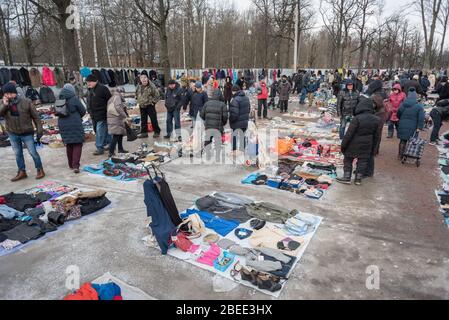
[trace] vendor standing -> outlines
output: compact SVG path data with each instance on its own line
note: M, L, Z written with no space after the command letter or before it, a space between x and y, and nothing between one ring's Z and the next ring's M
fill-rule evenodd
M25 144L34 161L35 166L37 170L37 174L36 179L43 179L45 176L41 159L37 151L34 136L34 131L33 122L37 130L37 140L38 144L43 135L43 129L41 120L37 111L30 100L18 95L15 85L11 83L6 83L2 89L4 95L0 104L0 116L4 117L6 122L6 130L9 136L12 147L14 151L18 168L18 174L10 181L15 182L27 178L25 163L23 152L23 144Z
M150 117L151 122L154 132L153 138L159 138L161 130L158 123L156 108L156 104L159 100L160 94L157 88L149 79L146 75L142 74L140 77L140 85L138 85L136 92L136 98L139 105L141 117L141 133L138 138L148 138L148 117Z

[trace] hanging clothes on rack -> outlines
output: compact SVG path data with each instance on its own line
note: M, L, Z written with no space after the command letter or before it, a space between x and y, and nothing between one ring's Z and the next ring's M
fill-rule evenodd
M31 86L34 88L38 88L42 86L41 74L37 68L31 68L29 72L31 82Z
M55 86L56 84L55 76L53 71L49 68L47 67L43 67L42 76L42 84L48 86Z

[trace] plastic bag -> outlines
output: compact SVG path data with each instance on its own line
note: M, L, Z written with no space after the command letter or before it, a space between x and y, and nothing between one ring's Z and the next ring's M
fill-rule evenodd
M216 274L213 279L213 288L214 292L220 293L229 292L236 288L239 284L229 279L223 277L218 274Z

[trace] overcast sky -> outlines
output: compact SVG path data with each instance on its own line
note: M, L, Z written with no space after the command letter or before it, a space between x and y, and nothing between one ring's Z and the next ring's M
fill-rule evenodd
M385 0L384 14L388 14L398 10L406 9L410 10L408 5L412 0ZM233 0L237 8L244 10L250 7L250 6L254 6L252 0ZM322 25L321 17L318 10L320 2L320 0L309 0L316 5L317 10L315 19L318 25ZM413 21L418 23L420 22L419 17L411 15L408 15L409 19Z

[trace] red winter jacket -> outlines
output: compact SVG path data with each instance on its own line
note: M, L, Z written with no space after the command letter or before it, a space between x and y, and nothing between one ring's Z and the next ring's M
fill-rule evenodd
M46 86L55 86L56 84L55 77L53 71L47 67L45 67L43 68L42 77L42 84Z
M398 93L392 93L389 98L391 105L391 109L392 114L390 120L395 122L400 120L398 119L397 113L402 103L406 98L406 96L404 92L402 92L400 84L393 85L393 89L398 89L401 91Z
M257 99L260 100L267 100L268 98L268 89L265 82L262 82L260 86L262 92L257 96Z

